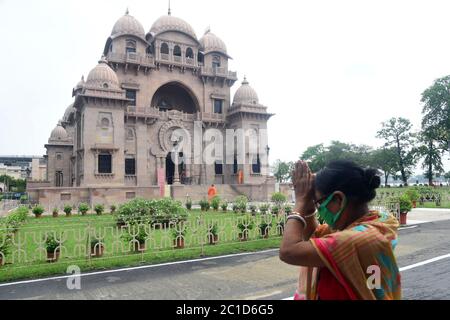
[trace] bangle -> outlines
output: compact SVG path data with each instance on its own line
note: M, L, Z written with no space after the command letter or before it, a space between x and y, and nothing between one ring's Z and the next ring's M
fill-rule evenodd
M315 211L315 212L309 215L303 215L297 212L293 212L292 214L300 215L301 216L306 219L316 216L317 211Z
M304 228L308 227L307 226L307 222L306 221L301 215L297 214L294 213L294 214L289 215L287 218L286 222L290 220L291 219L293 219L299 221L303 224Z

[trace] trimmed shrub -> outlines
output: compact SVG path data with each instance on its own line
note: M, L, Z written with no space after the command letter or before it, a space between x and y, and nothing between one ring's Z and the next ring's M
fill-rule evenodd
M120 206L115 215L116 221L128 225L132 225L141 223L154 225L157 224L168 224L171 222L186 221L188 215L187 211L179 201L175 201L169 198L164 198L166 199L154 200L135 199L127 203Z
M280 207L287 201L287 198L283 193L277 192L273 194L272 193L271 199L276 205Z
M95 211L97 215L102 215L104 211L104 205L100 204L96 204L98 205L95 205L94 210Z
M274 205L273 207L272 205L271 212L274 215L278 215L281 210L280 206L276 205Z
M260 213L263 214L267 214L268 210L269 212L270 206L269 204L261 204L259 207Z
M290 214L292 213L293 209L291 206L288 205L284 207L284 209L285 213L289 215Z
M254 204L250 204L249 206L249 210L252 214L256 214L257 213L257 209L258 209L256 205Z
M72 212L72 206L67 204L66 204L63 209L64 213L65 211L66 216L70 216Z
M191 210L192 208L192 204L193 206L192 199L191 201L190 199L186 201L185 205L187 210Z
M117 206L115 205L111 205L110 208L110 212L111 214L115 214L116 210L117 210Z
M43 207L39 205L38 205L34 207L33 206L32 213L37 217L41 216L44 212L45 211Z
M247 209L248 199L246 196L238 196L235 200L234 202L239 210L243 213L245 213Z
M223 212L227 212L228 207L228 203L227 202L223 202L221 205L221 208Z
M83 214L81 215L86 215L89 210L89 205L86 203L81 203L80 205L79 203L78 209L79 213Z
M214 209L212 210L218 211L220 206L221 199L220 196L215 196L211 201L211 207Z
M201 211L209 211L210 207L210 205L209 201L208 201L204 199L200 201L199 200L199 204L201 208Z

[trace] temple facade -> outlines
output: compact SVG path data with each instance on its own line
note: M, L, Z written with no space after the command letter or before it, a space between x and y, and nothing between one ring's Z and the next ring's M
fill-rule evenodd
M115 24L106 42L100 61L73 89L73 103L65 111L63 117L52 132L46 145L47 175L46 185L30 183L30 192L41 202L50 197L52 203L77 199L91 202L95 194L106 202L123 201L136 197L162 197L162 188L177 198L189 197L201 198L206 185L215 184L229 197L245 193L256 200L263 200L272 189L273 181L268 172L269 147L267 141L267 122L272 116L260 102L256 92L244 77L233 98L229 90L238 80L237 72L229 70L228 64L231 57L224 42L209 30L199 39L191 26L185 21L170 14L160 17L145 34L143 25L127 12ZM211 157L204 157L212 142L216 148ZM244 131L243 139L239 136Z

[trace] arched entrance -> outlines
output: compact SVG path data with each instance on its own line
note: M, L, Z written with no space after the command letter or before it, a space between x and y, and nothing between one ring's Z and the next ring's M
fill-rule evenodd
M162 111L168 111L175 110L190 114L197 113L200 109L197 98L195 96L189 88L181 83L177 82L170 82L160 87L155 93L152 99L151 106L158 109Z
M174 184L175 178L175 164L173 160L175 158L172 156L173 152L172 152L167 155L166 160L166 181L168 185L170 185ZM179 157L178 163L179 161L178 170L179 180L182 184L183 183L185 174L185 167L183 159L183 153L179 153Z

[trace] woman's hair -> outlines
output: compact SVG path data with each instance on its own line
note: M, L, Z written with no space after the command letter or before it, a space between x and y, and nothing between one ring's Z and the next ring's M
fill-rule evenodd
M315 181L315 186L318 191L325 196L337 191L343 192L349 200L359 203L368 203L376 197L376 189L380 187L381 181L378 170L371 168L364 169L352 161L346 160L337 160L331 162L323 169L317 173Z

